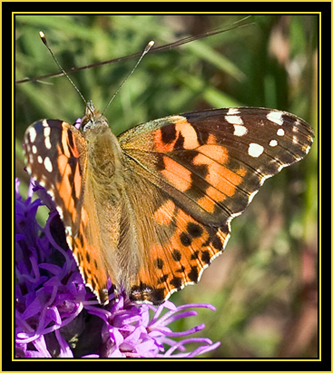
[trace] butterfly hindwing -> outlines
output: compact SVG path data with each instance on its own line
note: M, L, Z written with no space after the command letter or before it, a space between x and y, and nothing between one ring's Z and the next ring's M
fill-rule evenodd
M166 193L158 191L158 198L155 202L156 207L152 216L147 217L150 222L145 232L148 237L154 232L154 240L148 241L145 247L139 272L130 285L130 296L133 301L148 301L155 304L159 304L169 297L173 292L181 290L184 286L198 282L203 271L215 257L223 252L229 233L229 226L225 225L221 227L208 225L197 220ZM148 196L148 191L158 188L151 186L146 189L147 193L143 193L144 198ZM141 219L145 218L141 214Z

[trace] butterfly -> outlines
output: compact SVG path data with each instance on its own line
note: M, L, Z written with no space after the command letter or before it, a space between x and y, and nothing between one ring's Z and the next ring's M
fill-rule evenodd
M174 115L144 123L124 132L117 137L113 134L106 118L88 101L80 129L61 120L43 119L32 124L26 131L24 139L25 155L28 172L51 196L64 225L67 241L76 259L83 278L102 304L108 303L107 281L109 277L116 291L123 289L132 301L159 304L187 285L198 282L205 268L224 251L229 237L231 220L243 212L266 179L276 174L283 168L301 160L310 150L314 135L312 128L303 120L289 113L272 109L247 107L218 109Z

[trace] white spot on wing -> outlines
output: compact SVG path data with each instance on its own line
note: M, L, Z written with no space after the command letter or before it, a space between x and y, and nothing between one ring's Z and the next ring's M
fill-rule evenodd
M264 147L256 143L250 143L248 150L248 154L252 157L256 158L260 156L263 152L264 151Z
M248 131L246 127L241 125L236 125L235 123L234 128L234 133L232 133L236 136L241 136L245 135Z
M279 125L282 125L283 123L284 122L282 117L283 113L278 111L271 111L271 112L267 114L267 119Z
M62 209L58 206L57 205L56 209L59 214L60 218L63 219L63 213Z
M309 151L311 147L311 146L305 146L307 147L303 147L302 149L307 155Z
M243 121L240 116L234 115L226 115L225 118L228 123L236 125L243 125Z
M277 135L280 136L284 136L285 132L284 130L280 128L279 130L278 128Z
M46 137L44 141L45 146L47 149L51 149L52 146L50 141L50 137Z
M240 112L238 108L229 108L228 113L227 111L227 115L232 115L239 114Z
M71 226L67 226L66 225L65 230L67 236L72 236L72 230Z
M300 125L300 122L298 118L295 122L293 128L292 126L292 131L294 132L298 132L299 130L298 126Z
M270 141L269 144L271 147L274 147L278 145L278 144L277 140L274 139Z
M53 198L54 198L54 191L51 189L50 189L46 192Z
M37 133L34 127L31 127L28 132L29 133L30 141L33 142L35 141L37 134Z
M51 128L49 127L45 127L43 132L45 137L46 137L50 136L51 130Z
M51 161L49 157L45 157L44 161L44 165L45 169L49 172L52 172L53 170L53 166Z
M298 144L298 137L297 136L293 136L292 140L294 144Z

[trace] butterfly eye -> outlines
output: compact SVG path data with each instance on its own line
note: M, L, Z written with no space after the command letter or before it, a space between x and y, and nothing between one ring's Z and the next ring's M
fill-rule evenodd
M89 129L94 125L94 121L90 120L89 121L85 123L83 122L82 121L82 126L81 126L83 130L83 132L87 131Z

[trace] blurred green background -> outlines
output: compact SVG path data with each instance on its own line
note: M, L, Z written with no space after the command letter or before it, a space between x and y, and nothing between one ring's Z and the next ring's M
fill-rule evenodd
M202 323L207 324L201 335L222 343L218 349L210 353L209 357L237 358L244 357L318 357L317 292L318 261L317 256L317 140L306 159L267 181L246 212L232 223L232 234L226 251L205 271L199 284L187 288L171 297L174 304L208 302L216 306L216 312L200 309L198 317L173 324L172 328L181 330ZM105 114L116 135L142 122L173 114L203 109L236 106L260 106L285 110L302 117L317 129L317 99L318 17L314 15L253 15L245 21L248 25L162 52L148 54L130 79L125 84ZM140 15L76 15L40 16L20 15L15 18L16 48L16 80L43 75L59 70L39 38L38 31L43 30L55 54L65 70L142 51L148 41L155 40L155 47L175 41L183 37L210 31L216 28L228 28L245 16L241 15L184 15L180 16ZM71 123L84 114L84 103L64 76L45 80L15 85L16 175L24 182L28 182L27 174L23 169L22 140L25 129L33 122L42 118L61 119ZM86 99L91 99L101 111L138 59L124 61L77 72L70 75Z

